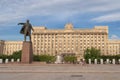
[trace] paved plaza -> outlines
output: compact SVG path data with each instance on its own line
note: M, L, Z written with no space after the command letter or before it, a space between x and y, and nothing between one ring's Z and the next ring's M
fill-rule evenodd
M82 66L78 64L73 64L75 65L71 64L0 64L0 80L120 80L120 65L113 65L109 64L105 65L88 65Z

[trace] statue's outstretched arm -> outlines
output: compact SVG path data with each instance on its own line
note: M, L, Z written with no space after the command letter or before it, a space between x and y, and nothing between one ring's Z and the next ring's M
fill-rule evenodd
M33 27L32 26L32 31L34 31Z
M30 24L32 31L34 31L33 26L32 28L32 24L31 26Z
M25 23L18 23L18 25L25 25Z

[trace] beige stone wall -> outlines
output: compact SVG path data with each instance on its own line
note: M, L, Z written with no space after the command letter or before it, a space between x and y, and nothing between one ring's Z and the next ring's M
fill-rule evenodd
M3 53L7 55L11 55L13 52L17 51L22 50L22 41L6 41L4 42Z
M44 27L34 27L34 32L32 34L32 39L34 51L35 54L48 54L52 55L65 53L67 54L71 53L75 53L78 56L82 57L84 53L84 50L87 48L94 47L101 50L102 54L107 54L107 49L108 33L108 27L106 26L97 26L92 29L74 29L72 24L66 24L65 27L65 29L59 30L51 30L47 29Z
M108 43L108 49L107 47L108 50L107 51L109 55L115 55L120 54L120 40L109 40Z
M4 54L3 53L4 41L2 40L0 40L0 54Z

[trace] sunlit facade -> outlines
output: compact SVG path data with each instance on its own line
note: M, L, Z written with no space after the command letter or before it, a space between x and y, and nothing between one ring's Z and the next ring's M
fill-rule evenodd
M17 51L22 50L22 41L1 41L0 50L2 55L4 53L6 55L11 55L13 52Z
M45 27L33 27L34 29L34 31L31 36L32 36L33 50L34 54L40 55L41 54L57 55L58 54L75 54L78 58L82 58L84 54L84 49L94 47L101 50L101 54L104 55L113 55L120 54L120 41L118 40L108 40L108 26L95 26L94 28L90 29L78 29L74 28L74 26L70 23L71 24L66 24L64 29L48 29ZM11 54L15 51L23 49L22 48L22 41L1 41L0 44L0 52L6 54Z
M34 53L39 55L42 54L48 54L52 55L61 54L74 54L79 57L83 57L84 51L87 47L88 48L94 47L101 50L101 53L106 55L109 54L105 51L107 51L108 32L108 27L106 26L96 26L92 29L74 29L73 25L71 24L66 24L65 27L65 29L59 30L61 29L55 30L51 30L50 28L50 30L44 27L34 27L34 32L32 34L32 38Z

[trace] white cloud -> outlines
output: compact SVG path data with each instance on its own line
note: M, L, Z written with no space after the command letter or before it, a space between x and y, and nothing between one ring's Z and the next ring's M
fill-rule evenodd
M110 39L115 40L116 40L120 39L117 35L113 34L114 35L111 35Z
M82 16L86 16L86 14L92 14L93 19L91 19L94 23L94 21L99 22L107 22L116 21L120 21L120 0L0 0L0 32L4 31L3 28L6 29L6 28L8 29L12 27L15 27L19 21L31 18L32 17L40 17L47 16L47 20L46 17L43 22L48 22L54 20L52 21L62 20L67 21L69 17L73 17L77 15ZM7 40L8 38L12 39L17 37L11 35L5 36L5 37L1 35L0 36L1 39L5 39ZM118 38L120 38L117 36L112 34L111 39ZM100 16L94 17L94 16L98 15ZM82 20L81 18L80 20Z
M101 12L105 12L117 10L120 10L120 1L118 0L98 0L100 1L92 0L95 2L92 2L93 4L89 6L88 7L88 11Z
M8 24L13 23L19 20L28 18L32 16L56 16L53 18L58 19L65 19L71 16L78 14L89 13L93 12L93 15L95 11L95 13L106 12L115 11L115 10L119 11L120 9L120 4L119 6L120 0L0 0L0 26L6 24L4 25ZM102 19L106 17L107 16L102 16L100 17L92 19L97 21L100 20L102 22L101 18ZM114 19L115 21L120 19L117 18L117 15L119 18L119 14L117 14L116 18L112 18L112 22ZM110 15L108 16L107 17L107 18L112 16ZM106 20L105 20L103 21L108 21Z
M97 17L98 18L93 18L92 21L103 22L108 22L119 21L120 19L120 12L118 13L109 14Z

